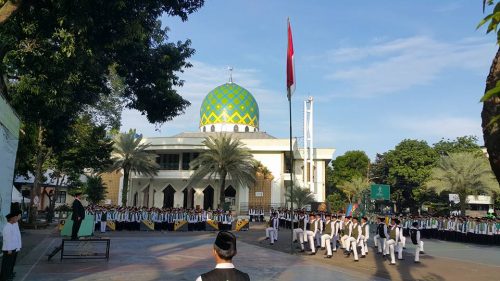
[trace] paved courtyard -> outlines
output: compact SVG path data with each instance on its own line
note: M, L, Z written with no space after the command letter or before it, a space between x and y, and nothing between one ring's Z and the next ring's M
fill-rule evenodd
M271 248L264 239L262 226L254 226L252 231L238 233L238 254L234 261L237 267L250 274L252 280L425 280L431 281L446 280L472 280L477 281L486 280L491 281L500 280L500 247L487 247L435 241L426 241L426 255L422 256L420 265L415 266L412 261L413 248L409 246L405 255L405 260L392 267L378 255L369 254L367 258L356 263L338 253L330 260L324 259L321 251L315 256L291 255L286 252L290 250L289 232L281 231L278 243ZM16 280L194 280L200 274L213 268L214 264L211 254L211 249L215 234L210 232L190 233L125 232L105 234L111 239L111 253L110 260L60 260L58 255L51 261L47 261L47 253L60 243L61 239L53 234L38 237L38 243L32 245L21 258L16 268Z

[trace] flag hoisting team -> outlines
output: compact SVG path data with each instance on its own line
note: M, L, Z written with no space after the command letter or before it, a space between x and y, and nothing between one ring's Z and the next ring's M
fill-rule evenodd
M365 258L369 251L368 244L370 237L370 225L366 217L360 218L335 214L323 213L309 213L302 211L293 212L293 235L294 243L298 243L300 247L300 252L306 252L307 246L309 255L315 255L320 248L325 251L325 258L332 258L333 252L337 252L338 248L343 249L346 257L353 256L355 262L359 262L359 258ZM389 224L385 224L386 218L380 216L375 229L375 234L373 238L374 246L378 253L385 258L389 258L391 266L396 264L396 252L398 260L403 260L403 252L406 242L405 232L410 236L412 242L415 246L415 263L420 262L420 255L423 251L424 242L420 240L421 236L419 226L419 222L412 222L410 227L407 232L403 230L403 226L400 219L394 218L389 220ZM292 212L285 209L280 209L276 211L271 210L270 215L270 219L265 230L266 240L270 240L272 246L278 238L279 227L288 228L292 227Z

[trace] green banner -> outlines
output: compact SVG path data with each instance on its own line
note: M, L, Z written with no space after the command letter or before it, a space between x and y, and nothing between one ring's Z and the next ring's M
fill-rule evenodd
M92 236L94 230L95 224L93 215L86 215L84 220L83 220L78 233L78 237ZM70 219L72 214L73 213L69 212L63 228L61 232L61 236L71 236L73 221Z
M0 95L0 124L4 126L15 138L15 139L19 139L20 120L19 119L14 111L4 98L4 97Z
M390 200L390 187L389 185L379 184L372 184L371 187L371 200Z

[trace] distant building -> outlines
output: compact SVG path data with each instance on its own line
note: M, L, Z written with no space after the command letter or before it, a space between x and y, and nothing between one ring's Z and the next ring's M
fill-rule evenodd
M293 174L295 186L306 186L304 179L308 179L308 171L304 167L303 155L304 150L298 147L297 139L293 139L293 156L289 152L289 138L277 138L265 132L260 131L259 114L259 108L257 102L251 93L235 83L230 82L214 88L203 100L200 110L199 132L187 132L169 137L144 138L144 142L151 144L149 150L158 155L157 161L161 168L157 176L149 177L135 174L131 175L127 204L132 206L163 207L178 207L212 209L217 207L220 191L224 193L233 210L245 212L248 208L261 206L267 208L271 206L277 207L286 205L285 193L290 184L292 167L288 164L291 156L294 160ZM223 190L220 189L218 180L204 180L192 186L186 184L193 173L188 164L207 148L201 142L208 136L214 136L221 131L241 140L251 152L256 160L260 161L272 172L273 178L269 181L258 179L255 186L239 186L229 178ZM312 152L313 157L312 161L314 169L312 174L313 180L308 187L314 194L317 201L325 201L325 185L326 167L331 160L335 150L331 148L320 149L315 147Z
M491 196L481 195L468 195L466 200L468 205L466 212L466 216L467 215L475 217L480 217L485 215L488 213L493 213L494 209L494 205L493 200ZM458 194L449 194L449 201L458 204L460 201Z

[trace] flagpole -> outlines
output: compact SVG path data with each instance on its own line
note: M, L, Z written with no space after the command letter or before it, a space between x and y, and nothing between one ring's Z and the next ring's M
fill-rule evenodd
M293 92L292 86L295 84L295 74L293 62L293 44L290 23L289 17L287 20L287 79L287 96L289 104L289 134L290 154L289 159L290 173L290 195L291 223L291 227L290 231L291 235L290 246L290 253L293 254L294 252L293 238L294 220L295 217L293 204L294 202L294 194L293 189L294 185L293 180L294 171L293 160L294 154L293 156L292 133L292 112L291 99Z
M294 198L293 185L294 187L293 180L293 173L294 169L293 164L293 156L292 135L292 115L291 98L291 94L290 90L288 90L289 112L289 141L290 157L289 161L290 169L290 191L291 211L291 215L292 213L291 220L291 242L290 240L291 246L291 252L289 253L293 254L294 252L294 247L293 243L294 237L293 238L294 220L294 210L293 206Z

